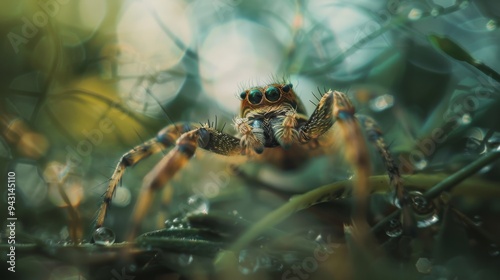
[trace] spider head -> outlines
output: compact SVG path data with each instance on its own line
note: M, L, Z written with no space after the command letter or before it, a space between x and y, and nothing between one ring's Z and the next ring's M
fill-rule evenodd
M266 110L267 111L271 111L279 109L280 107L288 105L297 110L298 113L305 113L305 110L299 99L293 89L293 85L291 83L285 84L278 84L274 83L261 87L255 87L247 89L240 93L241 105L240 115L244 117L250 112Z

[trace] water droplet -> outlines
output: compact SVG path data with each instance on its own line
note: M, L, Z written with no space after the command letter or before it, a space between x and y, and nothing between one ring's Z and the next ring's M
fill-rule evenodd
M430 13L431 15L435 17L439 15L440 13L438 9L437 8L433 8Z
M489 20L486 25L486 29L490 31L495 30L497 28L497 24L495 20Z
M187 203L187 212L191 214L207 214L209 210L209 204L208 200L204 197L200 195L193 195L188 198Z
M164 224L166 228L170 228L172 224L172 221L169 219L167 219L164 223Z
M126 187L122 186L122 187L116 189L113 200L112 199L112 204L116 206L123 207L127 206L131 201L131 195L130 190Z
M473 221L476 226L481 226L483 224L483 220L481 216L477 215L476 215L473 217Z
M417 216L417 227L421 228L425 228L430 226L438 222L439 222L439 218L437 214L438 213L433 213L433 214L426 217L419 219Z
M183 266L187 266L191 264L193 261L193 255L189 254L180 254L178 258L179 265Z
M488 139L486 145L485 152L490 151L500 150L500 133L496 132Z
M320 243L325 243L325 242L322 235L320 234L318 235L317 235L315 239L314 238L315 242Z
M400 236L402 233L403 232L401 223L400 222L398 219L393 219L389 221L387 226L386 229L386 235L392 238Z
M170 229L176 229L189 228L189 224L187 222L180 218L175 218L171 220L169 219L167 219L164 224L165 224L165 228Z
M72 242L68 241L61 241L58 243L62 246L72 246L73 244Z
M282 263L279 261L273 258L271 261L271 265L270 269L274 270L275 271L282 271L284 267L283 263Z
M438 222L439 218L437 212L433 203L428 201L420 192L414 191L410 193L410 198L412 209L414 210L415 216L417 220L417 227L422 228L428 227Z
M229 211L228 214L231 216L233 216L239 219L243 219L243 218L237 210L231 210L233 211Z
M394 98L393 96L388 94L383 94L385 95L382 95L372 99L369 104L370 108L375 112L380 112L390 108L394 105Z
M459 121L461 125L466 125L471 123L472 119L471 115L469 114L466 114L462 115L462 116Z
M432 270L432 263L426 258L419 258L417 261L415 266L416 266L418 272L427 274L431 272Z
M427 160L426 160L423 158L420 159L420 160L413 162L412 162L414 167L415 167L416 170L421 170L425 169L425 168L428 164Z
M308 231L306 235L306 238L310 240L314 240L316 238L317 234L315 230L311 229L309 230Z
M414 191L416 192L410 192L410 200L414 211L418 214L426 214L430 213L434 211L434 207L432 203L429 203L427 199L419 192Z
M265 255L261 255L259 258L259 268L264 269L268 269L272 267L272 260L269 256Z
M414 9L411 9L408 15L408 19L413 20L417 20L421 18L422 16L422 10L421 10L417 8L412 8Z
M482 130L478 128L473 128L468 131L465 142L465 152L469 154L475 155L479 155L484 153L487 152L487 147L483 143L484 136L485 136Z
M115 241L115 236L114 232L110 229L105 227L101 227L97 229L93 232L93 237L95 244L108 246L113 244Z
M494 243L490 244L489 248L488 253L491 257L496 257L500 256L500 251L499 247L495 244Z
M69 234L68 227L63 227L59 233L60 240L61 239L65 239L69 238Z
M254 273L259 269L260 265L260 257L257 251L253 250L241 250L239 256L239 265L238 267L240 272L245 275L250 275L248 274Z
M255 272L256 270L263 269L270 271L281 271L284 267L282 263L275 258L268 256L270 255L264 254L258 254L257 252L258 263L258 267L254 270L245 270L245 272L242 271L243 274L251 273ZM250 265L253 267L253 264ZM240 270L241 272L241 267Z

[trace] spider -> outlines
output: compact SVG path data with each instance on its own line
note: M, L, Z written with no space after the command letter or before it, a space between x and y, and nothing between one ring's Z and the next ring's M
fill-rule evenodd
M343 92L329 90L321 97L312 115L308 118L304 107L294 90L292 83L274 83L247 89L240 93L241 103L240 115L234 119L234 126L241 138L236 137L216 129L208 124L200 125L183 122L169 125L159 131L156 137L134 148L122 156L111 178L96 220L95 228L103 227L106 214L116 188L124 173L126 167L132 166L149 156L166 148L173 147L144 178L139 196L133 213L129 237L133 237L139 228L156 191L162 189L175 174L182 169L199 147L210 152L226 156L244 155L251 160L262 160L282 167L297 164L320 154L331 153L333 140L339 137L345 142L344 156L355 172L356 182L353 195L358 199L358 212L363 213L366 209L364 201L369 193L367 179L370 173L370 166L368 153L362 130L364 128L369 141L373 143L382 157L398 198L403 199L404 195L399 172L384 141L380 130L372 118L355 115L355 109L347 96ZM331 129L336 125L340 129Z

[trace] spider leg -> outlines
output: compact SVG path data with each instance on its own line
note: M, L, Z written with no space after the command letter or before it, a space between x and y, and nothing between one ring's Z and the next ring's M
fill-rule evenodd
M231 156L241 154L240 139L207 126L203 126L184 133L178 139L174 148L166 155L162 159L145 177L142 184L140 193L137 200L131 221L132 225L128 237L128 241L133 238L138 230L141 222L145 217L153 199L155 191L163 188L167 183L177 172L183 168L192 157L198 147L222 155Z
M307 123L299 128L299 141L303 143L316 139L331 128L335 121L339 127L341 138L345 143L344 155L346 159L354 168L356 181L356 185L353 191L355 203L355 209L352 217L359 221L364 220L367 209L367 201L369 193L368 180L371 170L368 150L365 142L359 122L354 115L355 109L351 102L345 94L337 91L330 91L324 94Z
M174 145L177 138L184 132L192 130L193 126L187 123L179 123L177 124L173 124L166 127L159 132L156 137L149 140L135 147L121 157L111 177L96 219L95 228L98 228L103 226L107 212L117 187L127 167L132 166L144 159L170 146Z
M382 131L374 119L367 116L359 115L357 116L367 133L367 138L376 148L383 160L392 186L393 186L396 200L399 204L402 210L402 219L403 231L409 235L414 229L414 221L411 210L408 203L408 194L404 187L403 182L398 165L395 162L383 138Z
M329 130L335 122L335 118L333 114L333 101L334 97L332 91L325 93L318 103L314 111L305 124L299 128L299 142L303 143L307 143L312 140L317 138Z
M367 133L367 137L369 141L373 144L382 158L384 162L391 184L394 188L396 199L401 203L405 202L405 190L403 186L403 180L400 173L398 165L395 162L388 147L387 146L384 140L382 131L374 119L368 116L361 115L357 115L364 128Z

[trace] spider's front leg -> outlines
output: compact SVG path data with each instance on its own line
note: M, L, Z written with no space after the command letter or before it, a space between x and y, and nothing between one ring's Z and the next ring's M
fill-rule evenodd
M111 177L100 208L98 212L95 224L95 229L103 226L105 218L117 186L123 176L126 168L133 166L142 160L164 149L174 145L176 140L179 138L182 133L192 130L195 127L187 123L180 123L176 124L173 124L166 127L159 132L156 137L149 140L135 147L121 157Z
M368 150L358 121L354 115L355 109L348 97L344 93L329 90L322 98L307 123L300 127L299 132L299 142L306 143L317 138L329 130L335 122L340 128L341 138L345 144L344 155L346 159L354 168L356 181L356 185L353 191L356 206L354 216L359 219L363 219L367 209L367 199L369 194L368 177L370 175L371 169Z
M323 97L309 120L299 131L299 140L304 143L316 138L327 131L332 125L335 119L340 127L340 131L345 144L345 156L348 162L354 167L357 180L357 185L354 190L355 198L358 200L356 209L359 213L366 210L366 201L369 195L369 191L367 179L370 174L370 161L368 152L361 129L362 126L367 133L368 139L375 147L383 160L392 185L394 187L396 196L405 214L408 209L406 201L407 197L403 184L399 169L383 139L381 130L372 118L365 116L359 116L360 121L354 116L355 110L347 96L340 92L335 92L329 91ZM411 221L408 215L404 215L403 224L405 231L410 231L412 226Z
M240 139L224 133L207 126L203 126L184 133L179 137L174 148L166 155L162 159L145 177L142 184L140 193L134 209L131 228L128 235L128 240L131 240L135 235L152 202L155 191L163 188L167 183L179 170L183 168L196 151L197 147L222 155L231 156L241 154Z

